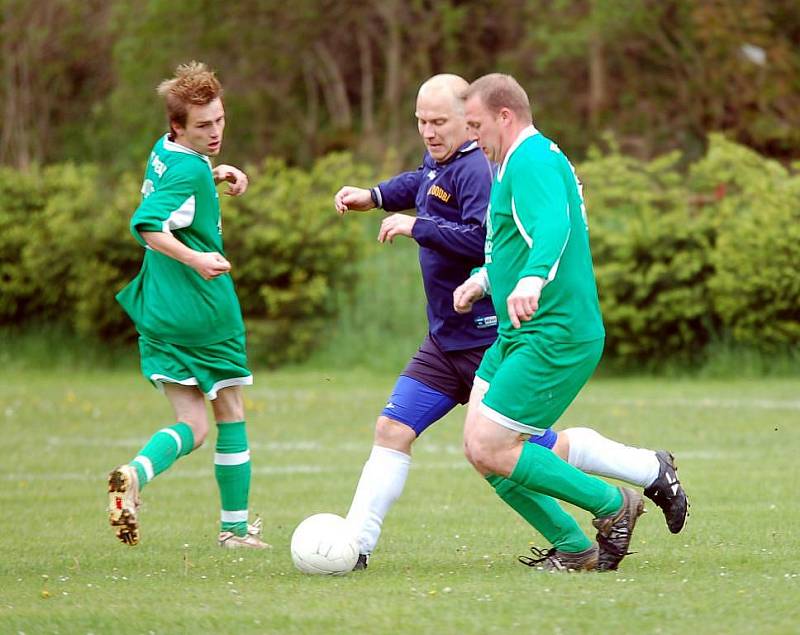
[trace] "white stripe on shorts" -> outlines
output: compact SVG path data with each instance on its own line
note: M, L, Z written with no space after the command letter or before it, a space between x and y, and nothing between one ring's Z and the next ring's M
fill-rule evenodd
M214 464L221 466L234 466L244 464L250 461L250 451L249 449L242 452L232 453L214 453Z
M219 391L225 388L238 385L253 385L253 375L249 375L244 377L237 377L223 380L216 382L206 394L210 400L215 400Z
M144 470L146 477L146 482L150 482L154 476L154 472L151 460L145 456L139 455L134 458L132 462L140 464Z
M510 418L496 411L489 407L482 401L479 406L480 412L486 417L492 421L504 427L523 434L529 434L535 436L542 436L547 430L524 424Z
M248 518L248 510L235 511L231 511L221 510L221 521L224 522L234 523L243 522L247 522Z
M180 456L182 448L182 441L180 436L174 429L170 428L162 428L159 432L167 433L173 438L176 443L177 447L176 458Z

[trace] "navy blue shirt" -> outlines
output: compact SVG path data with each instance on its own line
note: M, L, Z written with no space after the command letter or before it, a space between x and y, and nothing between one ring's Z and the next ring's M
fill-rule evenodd
M484 264L485 220L493 177L491 165L476 143L471 141L462 146L447 160L439 164L426 151L421 167L415 171L403 173L380 183L376 189L380 205L384 210L393 212L416 208L416 219L412 234L419 246L419 259L427 301L427 311L430 335L443 350L462 350L490 344L496 339L496 319L491 300L488 296L475 303L471 314L457 314L453 308L453 291L470 276L471 270Z

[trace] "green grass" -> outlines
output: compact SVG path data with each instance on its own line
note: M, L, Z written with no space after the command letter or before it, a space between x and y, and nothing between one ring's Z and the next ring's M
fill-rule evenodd
M393 375L345 371L260 373L247 395L254 466L252 509L261 513L272 549L265 553L225 552L215 547L217 499L208 445L183 460L145 489L141 545L131 549L116 543L105 523L105 472L131 457L154 430L170 421L166 401L131 370L37 370L10 364L0 384L0 633L459 633L796 633L800 575L796 477L800 430L798 382L778 379L720 382L705 380L605 379L592 381L563 419L563 425L589 425L629 443L673 449L693 505L689 526L679 537L669 534L655 508L641 519L631 547L638 553L626 559L617 573L566 576L538 573L515 562L534 535L467 466L458 447L463 410L454 412L427 433L417 446L406 491L388 518L381 541L368 571L339 578L307 577L293 570L287 546L293 529L307 515L324 510L344 514L370 445L372 423L393 381Z

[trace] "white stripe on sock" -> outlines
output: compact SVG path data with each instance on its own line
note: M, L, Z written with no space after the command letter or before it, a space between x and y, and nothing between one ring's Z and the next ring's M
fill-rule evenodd
M240 465L246 463L250 460L250 451L249 449L242 452L232 453L214 453L214 461L215 465L226 466L231 466Z
M231 511L221 510L221 521L224 522L234 523L243 522L247 522L248 518L248 510Z
M172 428L163 428L158 432L163 432L168 434L173 437L177 445L176 458L180 456L182 448L182 443L180 435Z
M137 463L143 468L146 476L146 482L148 483L152 480L154 476L154 472L151 460L145 456L139 455L134 458L132 462Z

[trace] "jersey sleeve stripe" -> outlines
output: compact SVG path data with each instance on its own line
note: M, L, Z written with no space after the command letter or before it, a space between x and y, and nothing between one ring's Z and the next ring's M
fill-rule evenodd
M512 208L512 216L519 232L525 241L529 248L532 248L533 242L531 236L527 232L523 226L520 220L519 216L517 212L515 201L512 194L511 202Z
M551 268L545 281L545 285L555 279L560 263L562 257L569 241L571 234L571 226L569 224L567 234L565 240L558 257L554 264ZM569 204L566 209L567 218L569 222Z
M162 223L162 232L169 232L173 230L189 227L193 223L195 212L195 196L193 195L185 200L178 209L172 211L167 219Z

